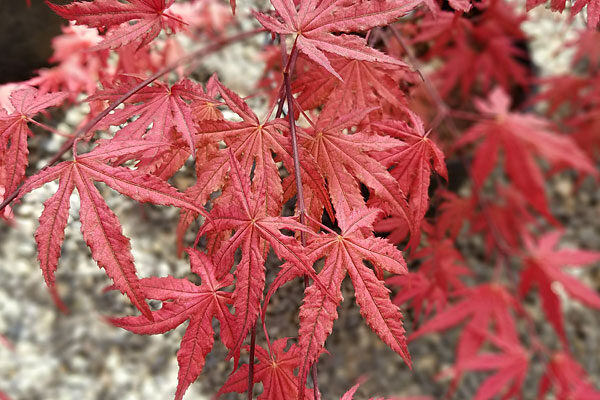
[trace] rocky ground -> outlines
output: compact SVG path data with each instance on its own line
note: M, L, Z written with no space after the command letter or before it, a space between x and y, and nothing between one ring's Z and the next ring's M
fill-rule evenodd
M63 314L56 309L45 287L37 262L33 234L44 202L53 192L57 184L49 184L25 197L21 205L15 208L16 220L15 227L0 224L0 332L14 344L14 350L0 346L0 388L16 400L171 399L177 383L177 363L175 358L184 326L162 336L138 336L106 324L102 317L107 315L125 315L134 311L125 298L117 293L101 290L110 282L92 260L79 230L77 197L72 197L71 212L57 278L58 289L71 312ZM443 368L451 364L456 332L423 338L411 344L410 349L415 365L413 372L367 328L354 304L350 282L344 282L345 301L339 311L340 317L328 342L329 355L323 357L319 365L319 379L326 399L336 399L361 376L368 378L355 398L365 398L372 395L429 395L436 399L444 397L447 382L433 379ZM176 259L174 241L177 212L174 208L139 205L125 199L106 188L103 194L122 222L125 233L131 240L139 276L185 276L188 270L187 261ZM572 176L565 174L554 178L550 186L553 210L567 227L564 244L600 250L600 187L589 179L576 187ZM555 56L553 48L569 38L573 28L563 19L539 7L530 18L546 20L528 25L529 33L537 38L533 42L533 58L543 74L565 71L568 66L568 55ZM566 312L568 335L575 356L597 380L600 375L598 360L600 345L600 315L572 302L563 302ZM256 45L232 47L224 54L212 58L205 68L210 69L227 65L243 69L223 70L224 80L237 90L248 91L260 72L260 64L255 57ZM274 300L267 316L273 337L294 336L297 324L295 311L303 290L299 284L288 284ZM203 376L189 389L186 399L208 399L225 380L231 367L222 361L226 350L217 346L207 360ZM40 132L31 141L32 158L31 173L60 147L60 140ZM481 377L470 375L460 386L456 399L472 398ZM489 268L481 262L481 244L475 239L465 239L464 245L473 249L468 261L481 268ZM588 284L600 288L600 269L583 272ZM65 125L60 128L68 131L77 122L78 112L65 115ZM527 386L527 398L534 397L537 370ZM540 323L540 332L552 342L554 333L544 324Z

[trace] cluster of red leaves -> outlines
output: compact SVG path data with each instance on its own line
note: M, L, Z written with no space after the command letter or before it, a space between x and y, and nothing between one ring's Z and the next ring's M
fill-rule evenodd
M547 357L547 371L540 382L539 397L552 390L557 398L598 399L600 395L584 378L585 373L571 356L556 286L588 307L600 309L600 295L563 269L567 266L585 266L600 260L600 252L557 249L561 230L539 234L542 218L559 227L546 198L545 168L575 170L583 176L599 177L592 159L599 144L599 33L586 29L576 44L575 65L585 64L580 73L546 80L547 90L531 101L546 102L550 113L566 108L559 122L512 110L509 92L526 91L533 81L518 43L526 39L519 26L525 18L504 2L373 0L270 0L274 9L252 14L281 46L265 48L266 71L259 85L266 93L267 114L260 119L243 98L212 76L203 85L184 76L177 59L187 59L176 35L187 35L196 40L224 40L222 23L234 21L219 2L204 0L176 3L172 0L96 0L49 7L73 23L54 42L56 65L13 90L0 104L0 196L17 199L50 181L59 180L57 192L46 201L35 236L42 273L56 302L61 305L54 277L58 264L73 191L79 193L81 230L93 258L113 282L112 288L125 293L142 315L109 319L113 324L138 334L160 334L189 321L178 354L179 373L175 399L180 399L201 373L215 340L213 317L220 321L219 338L234 359L232 373L219 393L252 391L253 383L262 383L261 399L319 399L319 388L307 390L307 377L325 351L342 298L341 283L348 274L354 288L355 300L367 325L410 366L407 341L461 324L455 363L446 373L452 377L451 394L468 371L490 371L474 396L479 399L519 397L535 351ZM138 278L128 238L123 235L120 222L101 197L95 182L101 182L136 201L178 207L181 212L176 236L179 254L188 244L186 233L200 217L194 246L186 248L192 272L201 278L200 286L175 276ZM71 138L72 158L43 169L26 180L28 124L49 107L75 100L84 92L92 110L85 125ZM297 337L270 340L265 317L269 302L281 286L302 276L306 282ZM494 282L478 277L455 244L464 232L482 236L494 267ZM537 287L542 309L560 339L562 350L550 352L536 333L535 320L520 302ZM448 171L445 153L467 167L469 196L463 197L440 187L454 177ZM189 188L174 188L168 181L192 159L197 180ZM599 17L597 0L580 1L571 10L576 14L587 4L589 26L595 27ZM271 250L283 262L273 283L266 282L267 256ZM414 311L414 330L407 339L399 306L407 303ZM418 60L440 66L428 79L416 71ZM255 344L256 326L262 323L266 347ZM409 273L400 245L406 245L414 265ZM239 366L240 353L247 350L257 358ZM162 308L151 312L146 299L160 300ZM112 132L109 139L94 139L94 130ZM431 177L435 176L434 207L430 205ZM529 328L526 341L518 325L523 320ZM358 387L354 387L341 398L351 400ZM432 103L427 103L420 94L423 87ZM553 1L552 8L562 10L565 5ZM283 216L291 206L297 215ZM225 108L237 118L224 118ZM559 133L556 122L571 134ZM14 218L7 207L2 217ZM389 287L398 290L392 300Z

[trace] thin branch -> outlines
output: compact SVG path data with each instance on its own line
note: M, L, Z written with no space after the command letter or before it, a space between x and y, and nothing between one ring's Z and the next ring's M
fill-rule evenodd
M232 43L243 40L265 31L264 27L246 32L216 41L209 45L193 52L181 58L170 65L156 72L121 96L107 108L100 113L79 129L73 135L46 164L40 171L56 164L69 149L72 148L77 139L82 137L94 128L95 125L121 104L145 87L164 75L175 70L182 65L190 63L198 59L215 52ZM18 196L20 188L9 195L0 205L0 212Z
M285 66L283 74L284 80L283 89L288 107L288 115L292 148L293 153L294 169L297 193L297 208L301 223L306 225L306 209L304 201L303 187L300 170L299 152L298 145L294 107L295 101L292 93L290 76L293 72L298 54L298 50L295 41L292 48L290 57L288 57L285 48L285 42L281 41L282 57L282 62ZM318 384L316 364L311 365L311 376L313 381L314 395L315 400L320 400L321 396L318 388ZM307 244L305 231L301 231L300 235L302 246L306 246ZM299 389L299 398L304 398L305 385L302 384ZM304 280L305 290L309 285L309 278L305 275ZM283 93L278 112L278 116L282 112Z
M294 103L291 87L290 70L293 71L297 54L297 49L294 45L291 56L284 71L284 78L285 92L288 108L288 116L290 128L291 141L293 154L294 170L297 192L297 199L299 216L301 224L306 224L306 209L304 201L303 188L301 177L300 168L299 153L295 120ZM302 245L306 246L306 234L302 231L300 232Z
M399 43L406 54L413 70L419 75L425 86L427 92L431 99L435 103L439 113L445 116L447 115L450 109L443 99L438 91L428 78L427 79L421 71L422 67L416 57L411 47L406 42L402 36L394 26L390 24L389 28L395 38Z

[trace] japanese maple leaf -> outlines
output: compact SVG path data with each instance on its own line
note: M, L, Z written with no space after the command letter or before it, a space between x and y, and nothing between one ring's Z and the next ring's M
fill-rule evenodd
M410 341L428 333L446 330L468 318L470 324L483 332L488 329L490 322L494 321L500 337L515 331L509 309L519 307L517 302L509 292L503 286L496 284L490 284L486 285L481 285L477 287L466 291L463 295L462 300L439 313L425 323L409 337ZM467 331L466 328L463 333Z
M454 368L459 372L472 371L483 371L496 370L493 374L485 379L479 387L473 398L475 400L486 400L494 398L502 393L502 398L512 398L519 397L526 377L529 364L530 355L518 340L505 340L492 336L488 339L503 352L499 353L485 352L457 363Z
M87 50L101 41L101 37L97 30L80 26L71 25L61 27L63 33L52 39L53 54L49 62L56 65L52 67L38 70L36 75L25 83L38 87L41 93L52 93L63 90L69 93L70 100L74 102L81 93L92 94L96 89L99 78L107 69L105 52L92 52Z
M411 121L410 125L402 121L392 120L385 120L371 124L372 128L381 133L400 139L404 144L400 147L374 155L386 168L394 167L391 171L391 175L398 181L400 188L408 197L408 203L411 214L410 220L415 224L414 233L418 232L422 221L429 207L429 200L428 193L431 173L434 171L447 180L448 176L443 153L428 136L424 129L422 121L414 113L407 111ZM415 245L420 235L416 234L410 239Z
M204 204L208 202L212 193L222 188L226 181L227 174L229 170L229 157L226 151L220 151L217 146L204 146L197 151L196 166L196 183L187 189L184 193L198 204ZM180 215L176 232L177 236L177 251L180 256L184 247L183 243L185 234L189 227L198 217L198 213L190 210L182 209Z
M476 187L481 187L496 165L501 147L504 154L504 170L517 190L522 193L534 209L551 220L554 220L549 210L545 192L545 181L542 172L535 162L535 154L557 168L569 167L590 175L598 174L593 164L569 137L552 132L550 123L535 116L509 112L510 98L500 89L496 89L490 94L488 102L477 100L476 105L481 113L495 116L496 118L479 122L465 133L456 143L457 148L483 138L476 151L471 170Z
M497 184L495 190L493 199L481 198L476 200L480 207L471 214L471 232L483 234L487 250L491 253L495 249L504 252L511 252L521 248L523 236L528 228L538 222L528 206L528 202L524 196L510 185Z
M547 317L566 347L567 343L559 298L552 286L559 282L566 293L590 307L600 309L600 295L573 276L563 271L562 266L584 266L600 261L600 252L589 251L574 249L567 249L555 250L563 231L553 231L542 236L535 242L528 236L524 237L529 254L525 260L525 268L521 273L521 280L519 286L519 292L523 297L533 286L537 286L541 296L542 306Z
M436 15L428 14L419 25L421 32L413 40L417 42L431 42L427 58L442 58L441 66L435 73L435 79L439 81L439 91L444 96L451 95L453 88L458 88L463 98L467 98L472 89L476 86L487 94L496 83L508 92L516 84L526 89L530 83L529 73L522 60L527 54L515 44L526 39L519 26L525 17L514 13L514 9L502 2L491 2L477 20L462 18L455 13L443 11Z
M326 114L322 114L313 127L304 130L301 139L301 143L315 159L322 173L327 180L330 196L337 214L349 214L354 210L361 208L366 208L365 201L360 191L359 183L363 183L374 192L375 197L381 200L378 204L386 213L400 216L406 221L414 233L414 228L405 196L398 183L383 164L377 161L375 157L370 156L369 152L388 150L399 147L402 143L387 136L369 134L363 131L352 134L343 133L345 129L358 125L372 109L367 109L354 112L331 120ZM315 209L313 202L318 202L317 197L307 200L308 209Z
M595 159L600 151L600 96L597 89L600 85L600 77L584 78L585 90L573 93L577 96L576 100L571 104L572 116L566 119L565 123L573 133L572 137L585 152Z
M125 140L111 139L101 139L96 141L97 145L87 156L117 165L130 161L136 161L135 167L137 172L151 174L166 181L169 179L179 170L190 155L190 150L188 144L183 141L177 134L175 130L171 129L168 133L158 137ZM205 203L196 202L200 205Z
M574 0L570 9L571 17L579 13L587 4L587 22L588 28L593 29L597 26L600 21L600 0ZM566 4L566 0L552 0L549 7L554 11L562 12L565 8ZM546 0L527 0L526 5L527 11L531 10L539 5L546 3Z
M28 127L28 123L33 121L33 117L47 108L59 104L67 97L67 93L40 94L36 88L26 87L13 91L10 95L10 104L14 110L10 113L0 107L0 169L0 189L3 189L4 194L8 195L14 192L25 176L25 171L28 164L28 153L27 138L33 134Z
M538 395L537 399L547 398L548 393L552 388L555 394L555 398L560 399L585 400L595 400L600 399L600 391L596 390L593 386L590 378L582 366L575 361L567 352L559 352L553 354L540 381Z
M96 152L76 156L75 161L67 161L43 170L28 179L23 185L17 200L25 194L47 182L59 179L58 191L44 203L44 209L40 217L40 223L35 235L38 251L38 257L45 280L55 297L54 273L57 268L69 212L69 199L73 189L77 188L80 200L80 210L81 230L87 244L90 248L92 257L114 282L116 288L127 295L135 306L147 317L151 319L151 314L137 277L128 238L124 236L118 218L107 206L93 182L97 180L138 201L191 209L206 216L205 212L163 180L150 174L138 172L124 167L108 165L102 162L103 155Z
M386 279L386 284L399 287L398 294L392 299L397 306L411 300L415 315L415 323L418 323L422 312L428 317L435 309L439 315L445 309L451 296L466 289L464 283L460 280L461 276L473 275L471 271L467 268L461 255L456 249L452 241L448 239L439 240L431 240L428 246L414 253L413 258L422 260L417 272L412 272L406 275L397 275Z
M311 0L301 2L298 11L293 0L270 0L273 6L281 19L281 21L265 14L255 13L256 17L263 26L272 32L284 35L294 35L295 44L300 52L341 80L343 79L333 67L326 54L330 53L351 59L400 65L405 64L372 48L367 46L366 40L358 36L345 34L334 35L333 32L362 32L376 26L386 25L406 14L420 4L421 0L399 1L394 0L349 2L342 0L323 1Z
M224 241L215 253L213 260L217 269L216 276L220 277L229 272L234 263L234 254L237 249L241 248L241 259L235 270L236 284L233 294L233 305L235 309L235 321L234 326L237 336L236 344L232 350L231 355L238 351L249 330L255 322L259 313L265 284L265 259L269 243L277 256L295 265L305 273L313 278L321 289L327 290L317 277L303 250L293 237L283 235L279 229L306 230L308 229L291 217L271 217L262 205L266 190L266 181L258 185L256 191L251 190L249 175L243 171L232 150L228 148L230 170L229 175L234 195L230 201L218 203L211 211L211 221L205 225L199 235L209 232L216 232L235 230L234 234L228 239Z
M413 340L427 333L437 332L446 330L468 319L468 321L460 336L457 347L456 365L459 365L466 360L472 359L483 345L493 323L495 330L494 335L503 340L517 341L517 333L514 318L510 309L520 309L520 305L512 295L502 286L498 284L485 284L465 291L461 300L445 309L426 322L410 336L408 340ZM452 387L455 388L461 375L459 370L453 381Z
M98 28L113 27L102 42L95 46L90 50L114 49L132 42L138 43L138 49L151 42L160 32L164 28L176 29L182 22L179 18L167 12L168 8L173 4L175 0L129 0L128 4L115 0L95 0L91 2L82 2L78 1L63 6L54 4L46 0L49 7L63 18L74 21L79 25ZM138 21L133 24L128 23L131 21Z
M363 230L372 230L372 225L380 210L362 208L349 214L337 213L337 219L341 234L332 233L315 236L309 243L308 252L311 262L325 257L325 263L318 275L320 280L334 296L334 300L327 296L315 284L306 289L303 303L300 309L299 345L301 349L301 358L299 378L301 393L309 368L318 358L337 318L337 307L342 300L341 285L347 273L352 281L361 314L371 329L410 365L410 357L407 349L401 311L391 302L389 292L380 278L383 274L383 270L396 274L406 274L407 270L402 254L390 243L383 239L364 235ZM364 263L366 259L375 267L375 272Z
M292 176L294 169L293 154L289 137L283 134L288 130L286 121L279 119L261 122L257 116L239 96L215 79L215 84L228 107L243 119L238 122L221 120L211 121L201 121L197 128L197 140L201 143L208 142L216 144L223 140L235 153L240 160L242 169L245 173L254 175L253 186L256 190L256 183L264 183L266 187L266 195L263 200L263 207L270 216L279 215L283 202L283 189L277 161L281 159ZM300 169L302 179L309 189L325 204L329 212L333 214L327 200L327 194L324 181L316 167L311 155L300 151ZM199 178L199 185L205 185ZM276 158L272 157L275 152Z
M187 249L191 263L191 271L201 277L201 285L197 286L185 279L178 279L171 276L165 277L153 277L141 279L139 283L146 297L162 301L162 308L152 312L153 319L149 319L146 315L109 319L112 324L138 334L160 334L171 330L189 320L177 357L179 367L178 382L175 399L180 400L188 388L202 372L207 354L211 351L214 341L213 318L217 318L220 324L220 337L225 346L232 348L234 339L233 318L228 308L232 301L232 293L222 289L233 284L233 275L227 274L218 279L215 274L216 269L207 255L194 249Z
M547 104L546 115L550 116L555 114L563 104L568 104L572 107L581 108L581 92L589 88L590 84L589 79L581 76L577 76L570 74L564 74L542 79L538 82L543 85L543 90L532 99L531 103L543 102Z
M305 111L318 107L327 102L336 106L332 107L333 117L340 116L348 110L360 110L380 106L369 113L366 119L368 122L381 119L384 113L392 108L399 109L406 103L405 98L397 83L402 77L403 69L393 65L346 58L338 55L330 55L329 61L342 78L343 82L330 74L326 73L323 68L313 63L309 64L298 62L297 70L302 72L293 82L292 90L298 93L298 102Z
M171 86L155 81L152 86L147 86L139 91L125 102L125 108L117 110L103 119L95 128L102 129L112 125L120 125L127 122L126 126L117 132L114 140L125 141L144 138L156 141L165 141L170 140L171 129L175 130L178 136L186 142L191 155L195 155L195 126L192 115L192 104L184 100L192 102L196 100L211 101L210 97L206 95L200 86L187 80L183 80ZM118 81L112 86L98 92L89 98L88 101L114 101L140 82L142 78L130 77L122 77L124 81ZM153 152L145 155L148 164L157 161L157 154ZM187 157L181 163L175 170L179 169ZM135 116L139 117L128 123Z
M297 399L298 395L297 378L294 374L294 369L298 368L300 361L300 349L296 344L292 344L287 352L285 349L290 338L281 338L273 342L268 351L260 346L255 347L255 356L258 361L254 366L254 383L263 383L263 392L258 396L258 400L268 400ZM248 364L244 364L236 371L230 375L228 379L219 391L217 397L225 393L235 392L242 393L248 391ZM312 398L310 391L307 391L304 398L307 400Z
M438 237L447 233L451 239L455 239L459 234L465 222L470 220L473 214L475 206L475 197L461 197L450 191L438 189L437 193L443 201L438 207L439 215L436 216L435 230Z

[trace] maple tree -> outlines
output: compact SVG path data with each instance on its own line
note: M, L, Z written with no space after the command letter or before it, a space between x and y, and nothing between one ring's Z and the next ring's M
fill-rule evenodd
M570 9L571 16L587 9L587 26L574 42L573 73L538 80L528 64L522 13L505 0L474 2L467 0L271 0L269 9L254 10L250 16L260 28L235 34L236 1L226 6L215 0L91 0L59 5L47 0L47 6L71 23L53 42L55 65L0 91L0 217L10 223L23 196L49 182L59 180L56 192L45 201L35 236L42 275L56 304L64 310L55 279L69 217L71 195L77 191L82 235L96 263L141 314L107 318L113 325L138 334L161 334L187 323L177 356L179 370L175 398L181 399L201 373L217 339L227 348L232 372L216 396L235 392L253 396L255 383L263 386L258 399L320 399L327 388L320 387L316 365L327 355L327 339L333 332L346 275L353 286L354 299L367 326L404 361L409 374L413 363L407 343L454 328L459 329L454 363L439 375L450 378L448 397L459 389L463 375L484 371L473 399L521 398L527 378L540 369L538 398L552 392L557 399L600 399L600 395L573 354L562 311L563 296L594 310L600 309L599 290L568 271L600 262L599 251L563 248L559 243L564 232L547 196L548 177L565 170L596 182L600 141L600 45L598 0L575 0ZM179 208L180 215L173 244L179 256L189 257L191 272L200 278L200 285L185 277L138 277L129 240L117 216L104 201L98 182L135 201ZM185 68L210 54L256 35L263 35L264 72L255 92L243 97L215 73L198 80ZM285 284L302 285L296 337L270 338L268 308ZM44 167L26 177L29 153L27 139L39 129L66 136L63 146ZM65 134L35 118L54 107L70 107L84 98L90 109L75 132ZM465 236L481 237L490 271L481 271L460 245ZM556 331L556 343L545 343L532 308ZM194 174L194 183L178 188L173 177L184 170ZM177 39L185 36L201 48L185 50ZM566 1L551 1L551 10L564 11ZM361 380L340 398L353 399ZM527 11L546 2L526 0ZM152 310L147 300L160 301L160 307ZM532 366L542 358L543 369Z

